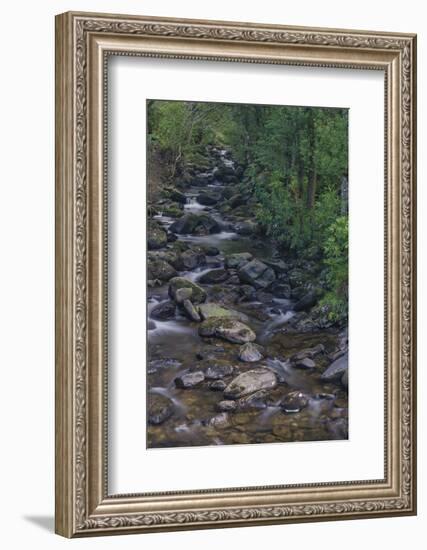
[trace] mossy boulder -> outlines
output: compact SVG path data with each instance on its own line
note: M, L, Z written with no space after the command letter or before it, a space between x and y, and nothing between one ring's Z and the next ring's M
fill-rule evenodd
M158 258L148 258L147 275L148 280L154 280L169 281L171 278L176 276L177 274L176 270L166 261L162 259Z
M148 225L147 238L147 242L148 250L156 250L164 247L167 243L167 234L165 230L161 228L159 224L153 220L149 220Z
M187 213L170 226L170 231L179 234L187 234L206 235L215 233L219 233L221 229L217 221L211 216L207 214L201 214Z
M184 277L175 277L170 280L169 289L169 295L177 302L177 294L176 294L179 289L191 289L191 294L186 296L186 299L190 299L193 304L200 304L206 300L207 295L204 289L195 283Z
M211 317L204 321L199 328L199 335L203 337L217 337L233 343L241 343L251 342L256 339L256 333L249 327L247 325L232 317Z

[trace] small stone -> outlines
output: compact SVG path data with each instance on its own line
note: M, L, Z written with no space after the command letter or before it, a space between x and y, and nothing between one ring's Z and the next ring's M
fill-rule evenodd
M166 301L159 304L153 308L150 315L153 319L160 320L164 321L173 318L175 315L175 303L172 301Z
M180 377L175 378L175 384L177 388L185 389L192 388L204 381L205 377L203 371L193 371L195 372L190 372L180 376Z
M227 413L223 412L209 419L208 424L210 426L217 428L223 428L228 426L229 424L229 417Z
M249 342L242 345L239 350L239 360L246 362L255 362L260 360L263 358L262 347L252 342Z
M224 401L220 401L217 405L217 409L222 412L228 412L236 410L237 406L237 405L236 401L230 400L222 400Z
M234 371L234 367L226 362L223 363L219 361L210 364L205 371L205 379L218 380L228 376L232 375Z
M241 398L237 401L237 405L240 410L252 410L250 409L261 410L267 407L266 401L268 394L266 390L260 390L256 392L247 396Z
M299 391L292 391L287 394L281 401L280 406L283 412L290 413L297 413L299 412L308 405L308 399L306 395Z
M148 394L148 423L154 425L158 425L164 422L173 415L174 411L174 406L171 400L165 396L158 394Z

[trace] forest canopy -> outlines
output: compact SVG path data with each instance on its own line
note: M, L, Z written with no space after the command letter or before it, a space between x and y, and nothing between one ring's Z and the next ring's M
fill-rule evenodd
M248 217L256 218L263 236L275 243L285 259L289 256L305 258L321 263L325 291L321 303L328 304L331 317L342 318L347 315L348 249L348 109L331 108L258 105L148 100L147 105L148 159L156 157L162 168L159 186L179 186L179 181L185 181L192 166L203 167L208 147L221 147L230 150L240 169L241 176L235 184L237 192L248 198Z

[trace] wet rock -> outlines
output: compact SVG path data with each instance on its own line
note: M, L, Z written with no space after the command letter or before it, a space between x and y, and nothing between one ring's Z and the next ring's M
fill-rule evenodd
M176 303L181 304L192 296L192 288L180 288L176 290L175 295L175 299Z
M177 275L176 271L166 260L158 259L148 258L147 267L147 277L149 280L153 280L157 279L163 281L169 281L173 277Z
M165 188L165 194L172 200L181 204L185 204L187 202L187 198L184 193L183 193L175 188L171 187L167 188Z
M203 249L206 256L216 256L220 254L220 250L216 247L212 246L204 246Z
M311 359L307 357L306 358L298 360L293 364L294 367L299 369L306 370L310 370L316 368L316 366L315 362Z
M229 317L213 317L204 321L199 328L199 335L205 337L218 337L233 343L242 343L251 342L256 339L256 334L246 325L241 322Z
M204 289L195 283L184 277L175 277L170 280L169 285L169 294L174 300L178 302L176 295L177 290L185 288L191 289L191 295L187 298L191 298L192 304L197 304L201 303L205 301L207 295ZM181 300L181 297L177 298Z
M154 319L163 321L174 318L176 305L173 301L166 301L159 304L153 308L150 315Z
M344 355L337 359L332 363L329 366L323 373L321 376L321 379L327 381L336 381L341 379L344 374L348 369L348 353L345 353Z
M224 360L216 360L209 364L209 365L205 371L205 379L217 380L232 375L234 371L234 367Z
M215 380L209 384L209 389L213 391L223 391L226 387L226 383L222 380Z
M236 253L226 256L225 260L225 264L227 268L234 269L238 269L253 259L253 254L246 252Z
M216 303L206 303L199 306L199 312L203 320L206 320L215 317L215 318L226 317L235 318L243 321L247 319L246 315L234 310L226 308Z
M250 370L239 375L234 379L231 382L224 391L224 397L232 399L238 399L254 392L265 389L274 389L277 385L277 377L273 371L264 367Z
M155 329L156 327L156 323L154 321L150 320L148 320L147 325L147 330L150 331Z
M203 253L200 249L192 248L185 251L180 255L179 260L181 270L185 269L190 270L194 269L199 266L203 265L206 261L205 255Z
M185 312L190 319L191 320L196 322L200 322L201 318L197 310L190 300L186 299L187 300L184 300L182 305Z
M231 412L237 409L237 402L233 400L224 400L219 402L216 406L219 411L224 412Z
M226 281L229 277L229 272L226 270L221 268L219 269L214 269L207 272L201 276L197 281L204 284L214 284Z
M204 381L205 377L203 371L195 371L193 372L189 372L180 376L174 379L175 384L177 388L187 389L192 388Z
M312 358L321 353L325 353L325 348L323 344L319 344L311 348L310 348L303 350L292 356L291 360L294 361L299 361L308 357L308 358Z
M148 396L148 423L152 425L157 425L161 424L171 417L174 413L174 406L171 400L164 396L163 395L150 393Z
M256 299L256 290L253 286L244 284L239 287L239 295L238 302L248 302L255 301Z
M283 412L290 413L295 413L299 412L308 405L308 397L300 391L292 391L287 394L281 401L280 406Z
M147 242L148 250L156 250L164 247L167 243L167 233L162 229L158 223L153 220L149 220L147 230Z
M265 288L271 284L276 278L274 271L261 261L255 259L249 262L243 266L239 269L238 274L240 279L243 283L247 283L257 288Z
M246 362L255 362L260 360L263 358L262 347L252 342L249 342L242 345L239 350L239 360Z
M270 291L275 297L283 299L290 299L291 297L291 288L289 284L279 280L274 282L270 285L269 289Z
M197 200L199 204L207 206L212 206L216 204L220 200L220 196L218 194L203 192L198 195Z
M171 232L181 234L192 234L205 235L215 233L219 233L221 229L217 221L211 216L207 214L201 214L187 213L171 225L169 229Z
M284 262L283 260L279 259L273 259L271 260L263 260L265 264L272 268L275 272L278 277L282 277L287 273L289 269L289 265Z
M341 378L341 384L342 384L344 388L348 389L348 370L346 370L343 374Z
M314 289L306 293L301 299L297 301L293 308L296 311L306 311L310 309L315 306L321 294L321 293L318 289Z
M261 410L266 408L267 406L266 400L268 399L268 392L265 390L260 390L241 398L237 402L237 406L239 410Z
M227 412L223 412L209 419L207 423L209 427L210 426L216 428L224 428L228 426L229 426L230 422L229 417Z

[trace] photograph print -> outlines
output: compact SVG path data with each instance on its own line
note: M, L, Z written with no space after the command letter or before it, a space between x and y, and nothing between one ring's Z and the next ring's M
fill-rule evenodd
M147 103L147 427L147 448L339 440L348 440L348 206L349 186L348 163L348 110L341 108L218 103L148 99Z

